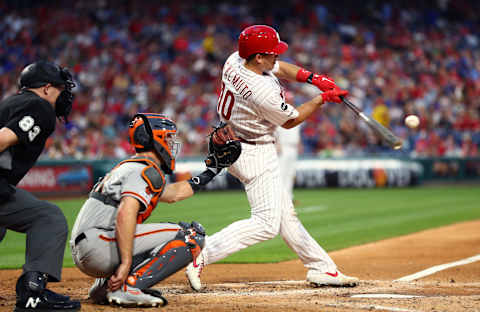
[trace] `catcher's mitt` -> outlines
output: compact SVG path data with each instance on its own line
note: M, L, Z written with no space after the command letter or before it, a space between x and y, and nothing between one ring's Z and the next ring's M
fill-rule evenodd
M209 153L205 161L207 167L216 168L225 168L231 166L239 157L241 153L241 146L240 141L233 131L231 127L224 122L220 122L218 126L216 126L210 134L208 149Z

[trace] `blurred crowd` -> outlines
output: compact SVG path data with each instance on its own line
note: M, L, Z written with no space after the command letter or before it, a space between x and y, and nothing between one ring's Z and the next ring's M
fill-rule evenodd
M0 98L17 92L17 77L24 65L39 59L48 59L71 69L76 81L74 109L66 126L58 126L42 157L56 159L74 158L81 159L124 158L132 151L126 138L128 120L137 112L157 112L166 114L178 123L183 156L198 156L206 153L206 137L217 118L215 110L222 66L229 54L236 50L238 35L243 28L252 24L268 24L278 29L282 39L289 44L289 51L280 58L331 77L343 88L350 90L350 100L405 140L404 149L395 152L381 144L368 128L341 104L327 104L302 125L302 151L304 155L331 157L377 155L472 157L479 156L480 134L480 43L479 2L465 0L411 1L362 1L362 7L347 1L318 1L263 2L236 1L222 2L185 0L176 2L99 0L95 1L62 1L53 5L48 1L22 1L0 2ZM310 86L297 83L282 82L296 106L313 97L318 91ZM409 114L417 114L421 121L418 129L408 129L402 120Z

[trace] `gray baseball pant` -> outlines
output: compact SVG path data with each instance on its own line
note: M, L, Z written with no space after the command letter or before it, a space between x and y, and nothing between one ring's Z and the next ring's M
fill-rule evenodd
M40 200L28 192L16 187L16 192L9 201L0 204L0 226L9 230L27 234L25 263L23 267L23 272L37 271L49 274L49 281L59 281L61 278L61 273L66 242L68 234L68 226L65 217L59 207L51 203Z

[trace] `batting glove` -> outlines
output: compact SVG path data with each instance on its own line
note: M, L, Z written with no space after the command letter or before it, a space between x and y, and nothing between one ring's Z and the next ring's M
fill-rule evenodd
M316 86L318 88L323 92L338 88L333 79L325 75L321 75L308 71L305 69L301 68L297 73L296 78L297 81L302 82L306 82Z
M342 98L341 100L340 96L347 96L349 92L347 90L343 90L337 87L337 88L322 93L321 96L322 94L323 103L328 102L342 103Z

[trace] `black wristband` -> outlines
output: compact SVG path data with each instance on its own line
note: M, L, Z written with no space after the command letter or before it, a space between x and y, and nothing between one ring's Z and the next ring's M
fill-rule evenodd
M188 182L191 186L193 191L195 192L202 189L202 188L208 183L218 174L214 172L214 171L210 169L206 169L205 171L201 173L197 176L193 177L192 178L188 180Z
M314 73L311 73L308 77L306 81L307 83L312 84L312 80L313 80Z

